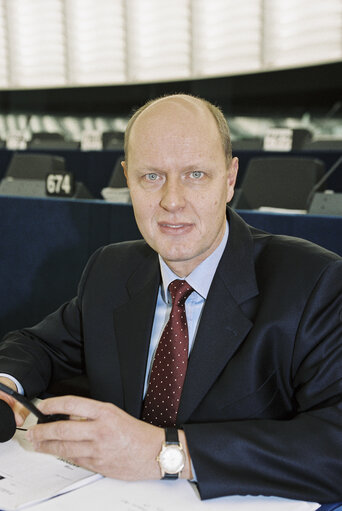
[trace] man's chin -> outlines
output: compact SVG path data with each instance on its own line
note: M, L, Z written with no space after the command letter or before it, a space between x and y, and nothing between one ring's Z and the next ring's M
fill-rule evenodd
M176 251L172 250L174 251L164 252L159 252L161 256L164 260L165 262L176 263L180 263L190 261L195 257L194 255L185 251L184 252Z
M201 262L201 258L199 254L190 253L189 251L182 251L184 252L176 251L171 251L169 252L159 253L167 265L178 275L183 277L189 274Z

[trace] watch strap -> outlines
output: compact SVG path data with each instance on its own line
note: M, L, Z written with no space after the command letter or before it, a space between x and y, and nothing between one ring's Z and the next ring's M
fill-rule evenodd
M165 430L165 444L168 445L180 445L179 439L178 432L177 428L173 427L166 427ZM171 480L175 480L179 478L179 474L178 473L174 474L172 474L165 472L163 478L161 479Z
M178 444L179 446L179 442L178 429L174 427L166 427L165 430L165 441L166 445L174 444Z

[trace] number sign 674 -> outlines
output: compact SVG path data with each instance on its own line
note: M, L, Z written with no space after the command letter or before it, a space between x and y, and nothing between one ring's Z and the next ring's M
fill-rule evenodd
M66 196L71 197L74 193L74 179L73 174L69 173L49 173L46 178L46 191L47 195L60 196Z

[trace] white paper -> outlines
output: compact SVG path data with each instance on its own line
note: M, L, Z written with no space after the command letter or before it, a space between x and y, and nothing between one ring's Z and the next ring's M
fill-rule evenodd
M29 503L41 501L70 490L81 485L89 483L102 476L73 465L49 455L34 452L31 445L25 438L25 431L17 430L13 439L0 445L0 510L5 511L16 510Z
M184 480L174 481L157 481L123 482L107 478L103 478L93 484L81 488L75 492L62 495L57 498L32 507L29 511L73 511L77 510L92 511L98 509L102 511L223 511L313 511L320 507L320 504L270 497L254 497L248 496L244 497L234 496L201 501L197 493L191 484Z

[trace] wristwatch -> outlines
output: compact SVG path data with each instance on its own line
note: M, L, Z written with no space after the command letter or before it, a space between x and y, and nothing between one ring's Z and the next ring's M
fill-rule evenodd
M169 427L165 429L165 442L163 442L161 450L157 458L161 471L161 479L178 479L179 476L185 464L185 454L182 446L179 440L177 428Z

